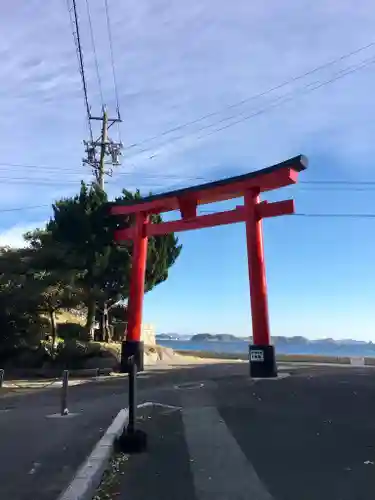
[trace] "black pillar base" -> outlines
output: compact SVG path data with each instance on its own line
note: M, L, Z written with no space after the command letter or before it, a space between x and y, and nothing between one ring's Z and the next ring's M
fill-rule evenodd
M123 433L120 436L115 444L116 451L120 451L124 453L129 454L141 453L147 450L147 434L141 430L134 430L133 432L129 432L128 429L124 429Z
M250 345L249 348L250 376L254 378L272 378L277 377L277 370L275 354L275 349L273 345L262 346L258 345Z
M129 358L134 355L134 360L137 367L137 372L144 371L144 343L141 341L129 341L127 340L122 342L120 372L123 373L129 373L131 368L131 363L129 363Z

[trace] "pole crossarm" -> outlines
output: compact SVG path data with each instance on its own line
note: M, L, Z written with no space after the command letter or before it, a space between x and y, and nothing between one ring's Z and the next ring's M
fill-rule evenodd
M122 123L122 120L118 118L108 118L109 126L112 124L117 123ZM97 121L102 121L103 119L103 117L101 116L91 116L90 114L90 120Z

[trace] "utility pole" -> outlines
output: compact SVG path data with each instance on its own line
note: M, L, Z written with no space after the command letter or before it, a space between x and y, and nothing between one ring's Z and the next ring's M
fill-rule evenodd
M112 167L120 164L121 149L123 148L122 142L115 142L110 139L108 133L108 128L117 122L121 122L121 118L109 118L106 110L104 107L102 116L90 116L90 121L101 121L102 123L100 139L95 140L83 141L85 146L86 156L83 160L83 163L92 167L96 182L101 189L104 190L104 179L105 175L112 176ZM109 170L105 170L107 165L110 166Z
M123 146L121 142L115 142L110 139L108 135L108 131L111 126L116 123L121 123L118 94L113 53L111 28L107 0L105 0L105 7L107 22L114 87L116 102L117 118L110 118L107 113L104 103L97 58L96 57L95 42L92 27L89 5L87 1L87 12L91 33L92 43L97 70L97 75L102 104L102 116L92 116L88 97L83 55L82 50L77 5L77 0L67 0L68 4L68 10L72 27L73 38L75 43L79 66L79 70L81 77L89 130L90 140L84 141L86 156L83 160L83 164L87 164L92 168L96 182L101 189L104 190L104 175L112 175L112 167L120 164L119 160ZM94 141L93 122L98 121L102 123L100 137ZM106 165L111 165L107 171ZM105 160L110 157L109 161Z
M103 113L102 131L101 135L100 156L99 165L97 173L97 181L100 188L104 191L104 183L105 163L106 149L107 145L108 133L108 118L106 110L104 108Z

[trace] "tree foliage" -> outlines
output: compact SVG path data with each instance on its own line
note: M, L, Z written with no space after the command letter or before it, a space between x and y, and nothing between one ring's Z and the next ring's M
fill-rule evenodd
M63 310L74 308L83 310L87 313L86 332L92 334L95 318L99 318L103 333L109 335L108 321L124 321L126 314L125 302L129 294L132 248L132 244L118 245L114 243L114 229L131 227L134 221L130 215L118 220L109 214L107 194L96 186L88 186L82 182L80 192L75 196L59 200L53 206L53 214L44 228L39 228L25 235L26 247L20 249L0 248L0 351L12 350L26 344L38 342L43 336L45 322L48 317L49 333L55 342L57 333L56 324L56 314ZM169 270L180 254L181 248L174 234L149 238L145 284L146 293L167 279ZM134 193L124 190L114 202L135 201L141 198L139 190ZM154 224L162 223L161 215L152 215L151 219Z
M66 270L75 270L75 286L81 290L87 309L87 330L92 332L97 310L103 318L102 325L103 331L108 325L108 309L119 301L128 297L130 278L132 246L128 245L119 246L114 243L114 230L120 227L127 228L133 223L132 217L123 217L120 222L109 214L107 194L96 185L90 186L82 183L80 193L73 197L60 200L53 205L53 215L43 231L38 230L26 236L32 248L42 250L51 255L50 259L51 267L55 266L60 269L64 265ZM174 234L164 236L150 238L148 248L145 287L146 293L167 279L169 267L173 265L182 250ZM115 202L141 199L139 190L134 193L124 190ZM58 246L58 253L64 257L53 264L53 250ZM161 215L152 215L152 223L162 223Z
M28 259L27 252L23 250L14 250L7 248L0 248L0 355L13 350L23 345L38 342L41 328L42 322L31 302L31 298L28 292L28 276L26 272Z

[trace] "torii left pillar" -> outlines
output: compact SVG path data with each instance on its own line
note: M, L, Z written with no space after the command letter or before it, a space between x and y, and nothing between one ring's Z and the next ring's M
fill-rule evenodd
M129 374L130 368L129 358L133 356L137 367L137 371L144 371L144 345L141 339L142 314L145 278L147 259L147 247L148 243L147 230L147 225L149 218L145 213L140 212L136 214L133 236L133 246L131 276L128 304L128 322L126 339L122 341L121 360L121 372Z

